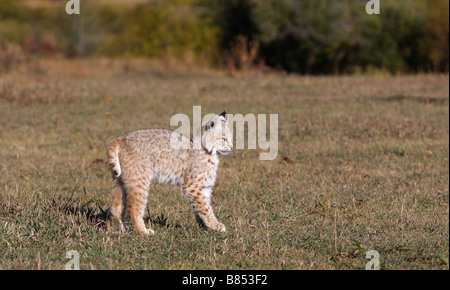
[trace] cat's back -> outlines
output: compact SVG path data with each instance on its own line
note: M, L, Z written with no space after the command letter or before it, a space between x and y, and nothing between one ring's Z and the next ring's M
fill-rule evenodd
M170 136L174 132L169 130L163 129L143 129L139 130L133 131L123 136L124 139L129 146L140 144L143 142L148 143L148 142L155 143L165 143L170 140Z
M162 157L171 155L181 157L180 155L185 155L189 153L189 150L178 149L181 148L191 148L191 140L176 132L165 129L143 129L128 133L122 137L126 145L126 149L138 155L142 155L149 156L149 155ZM173 146L173 144L183 144L184 146L177 148L177 146ZM173 143L174 139L178 142Z

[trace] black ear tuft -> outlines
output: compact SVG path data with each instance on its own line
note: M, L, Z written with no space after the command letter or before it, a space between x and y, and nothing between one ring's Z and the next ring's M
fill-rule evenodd
M226 111L224 111L219 115L225 117L226 117L227 114Z

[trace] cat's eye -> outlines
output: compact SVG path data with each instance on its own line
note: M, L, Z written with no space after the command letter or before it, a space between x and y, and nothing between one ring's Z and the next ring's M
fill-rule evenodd
M228 138L224 137L226 138L221 138L224 140L222 141L228 142Z

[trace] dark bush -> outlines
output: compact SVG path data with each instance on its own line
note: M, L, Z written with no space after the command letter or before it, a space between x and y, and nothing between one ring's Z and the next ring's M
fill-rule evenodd
M247 35L260 43L260 55L268 65L285 69L290 72L313 74L334 73L351 73L361 71L386 70L392 73L439 71L448 72L448 1L444 0L433 1L428 0L382 1L381 15L367 15L365 11L366 0L272 0L232 0L228 1L212 0L204 4L217 13L216 23L224 31L220 49L227 51L230 39L237 35Z

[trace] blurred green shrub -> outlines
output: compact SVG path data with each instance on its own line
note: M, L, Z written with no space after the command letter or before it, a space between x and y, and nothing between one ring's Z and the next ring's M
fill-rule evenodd
M130 5L108 4L97 5L92 2L83 2L82 14L75 16L64 13L65 0L47 8L32 8L16 0L0 0L0 44L10 43L19 45L28 53L47 56L59 53L69 57L90 55L167 57L184 58L193 56L198 60L216 65L226 65L233 54L233 45L238 34L247 37L249 43L259 43L258 55L251 58L255 62L264 60L265 64L292 72L311 74L387 71L391 73L432 72L449 72L449 0L381 0L381 15L366 15L365 9L366 0L177 0L153 1L135 6Z
M449 1L443 0L435 1L437 0L424 0L427 5L427 19L425 29L429 39L430 45L428 53L428 57L431 64L431 69L435 71L442 71L449 72Z
M204 60L217 61L218 55L218 43L220 32L219 28L213 24L211 18L206 15L195 5L195 1L187 1L174 0L162 2L153 2L126 9L115 9L111 6L100 9L100 19L107 28L108 32L104 42L100 49L100 53L108 55L121 55L140 56L161 57L169 54L173 57L182 58L188 55L193 55Z

